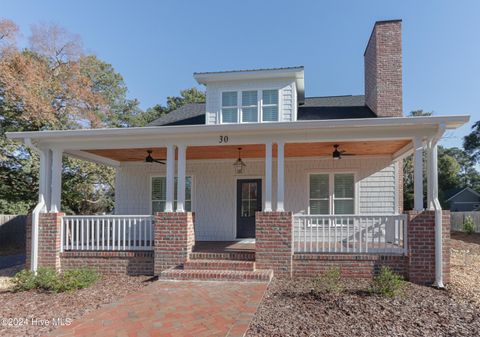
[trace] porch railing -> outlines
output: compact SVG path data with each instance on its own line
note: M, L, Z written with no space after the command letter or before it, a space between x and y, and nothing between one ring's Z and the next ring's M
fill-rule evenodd
M305 253L392 253L407 254L407 219L406 215L294 215L294 251Z
M144 250L153 250L153 217L146 215L106 215L104 216L64 216L62 219L62 250L115 251Z

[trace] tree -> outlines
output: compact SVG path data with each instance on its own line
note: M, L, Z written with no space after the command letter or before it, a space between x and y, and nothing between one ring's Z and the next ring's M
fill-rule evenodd
M468 135L464 137L464 141L463 145L466 151L476 162L480 162L480 121L478 121L473 124L472 128L472 132Z
M139 123L144 123L143 126L162 116L172 111L177 109L186 104L193 103L204 103L206 99L205 93L195 88L183 89L185 90L180 91L180 96L171 96L167 97L167 106L163 106L159 104L147 109L143 115L143 119Z
M14 44L2 42L2 36L8 36L10 41L14 41L15 26L8 20L0 20L0 104L0 178L3 182L0 188L0 213L24 213L34 206L38 189L38 158L25 147L5 139L5 131L18 131L54 129L65 129L102 126L129 126L129 121L139 113L138 102L126 98L127 89L122 77L114 71L112 66L98 59L93 55L84 55L78 37L55 25L43 26L35 26L32 30L29 48L19 51ZM114 170L105 167L65 157L64 161L62 201L65 210L77 213L88 213L112 210L113 182Z

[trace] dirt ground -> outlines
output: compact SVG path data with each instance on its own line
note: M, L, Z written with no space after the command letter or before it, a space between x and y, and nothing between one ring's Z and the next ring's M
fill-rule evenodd
M444 291L408 283L404 295L395 299L390 299L372 295L367 292L369 285L367 281L345 281L345 291L338 295L313 295L311 281L272 282L246 336L363 336L368 337L403 336L408 337L475 336L480 336L480 262L480 234L469 235L456 233L452 236L452 282Z

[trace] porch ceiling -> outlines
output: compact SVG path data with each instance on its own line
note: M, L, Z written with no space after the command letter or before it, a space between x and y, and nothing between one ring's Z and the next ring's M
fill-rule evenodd
M331 156L334 144L339 144L341 149L351 154L358 155L391 155L401 149L408 144L411 140L390 140L388 141L337 142L297 143L289 143L285 145L285 157L298 157ZM265 158L265 147L262 143L252 145L233 145L211 146L188 146L186 154L187 159L234 159L238 157L238 147L242 148L241 154L242 158ZM129 149L83 150L86 152L121 162L136 161L143 161L147 155L148 148L133 148ZM158 148L151 148L153 157L157 159L166 159L166 148L160 147ZM276 144L273 147L273 156L276 156Z

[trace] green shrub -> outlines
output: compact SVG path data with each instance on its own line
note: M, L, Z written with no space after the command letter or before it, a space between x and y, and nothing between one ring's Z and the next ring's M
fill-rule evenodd
M12 281L14 285L13 291L27 291L36 288L35 277L34 273L30 270L24 269L15 274Z
M405 282L401 276L397 274L387 267L381 267L379 274L373 280L371 288L371 292L379 295L392 298L402 294L405 286Z
M332 293L337 294L342 292L344 288L342 283L341 276L341 271L339 267L333 267L328 270L322 275L313 279L313 292L316 294L328 293Z
M71 291L88 287L97 281L100 277L96 271L89 268L84 267L68 270L62 273L57 272L51 268L39 268L36 275L32 272L28 270L23 270L16 274L13 279L14 287L14 291L27 291L33 289L37 289L55 292Z
M470 235L474 233L475 231L475 224L471 216L467 216L464 221L463 224L463 231Z
M86 288L95 283L100 277L98 273L94 270L86 267L81 268L68 270L64 272L61 276L61 281L58 290L60 292Z
M52 268L46 268L40 267L42 268L38 268L36 277L35 278L36 289L40 289L48 291L55 291L56 293L60 281L57 272Z

